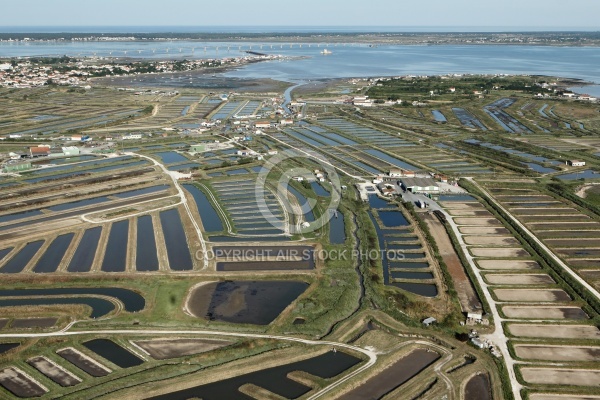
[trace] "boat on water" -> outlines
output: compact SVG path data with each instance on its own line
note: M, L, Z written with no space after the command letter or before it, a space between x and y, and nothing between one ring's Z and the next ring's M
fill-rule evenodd
M332 54L332 52L327 49L323 49L325 50L321 51L321 54L325 55Z

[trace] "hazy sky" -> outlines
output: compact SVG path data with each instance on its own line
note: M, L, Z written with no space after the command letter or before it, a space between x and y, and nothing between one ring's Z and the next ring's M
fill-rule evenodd
M110 26L114 25L137 26L175 25L196 26L258 26L262 25L279 26L445 26L489 26L594 28L600 30L600 1L594 0L360 0L312 0L290 1L256 0L106 0L99 1L79 0L0 0L0 31L7 26Z

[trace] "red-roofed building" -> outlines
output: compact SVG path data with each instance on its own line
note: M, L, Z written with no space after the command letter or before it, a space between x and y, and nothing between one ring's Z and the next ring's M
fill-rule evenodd
M33 159L33 157L37 157L48 156L51 152L49 147L47 146L40 146L36 147L30 147L30 155Z

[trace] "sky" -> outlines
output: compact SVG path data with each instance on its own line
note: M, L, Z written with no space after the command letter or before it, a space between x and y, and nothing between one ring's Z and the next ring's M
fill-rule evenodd
M244 0L106 0L99 1L79 0L0 0L0 31L10 31L8 27L39 26L274 26L323 26L452 27L503 27L532 28L600 30L600 1L594 0L386 0L304 0L300 1Z

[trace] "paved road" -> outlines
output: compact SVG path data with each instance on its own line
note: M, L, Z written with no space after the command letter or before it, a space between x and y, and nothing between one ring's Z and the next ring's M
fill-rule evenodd
M517 361L513 359L508 349L508 338L504 332L502 324L507 320L501 317L498 311L500 304L491 295L488 285L483 278L481 271L476 265L473 258L469 253L467 244L464 241L462 235L452 217L435 202L428 198L429 208L433 210L441 210L446 216L446 218L456 237L472 272L476 278L477 282L481 288L486 300L490 307L490 311L493 315L494 331L490 334L481 336L496 345L500 351L506 365L512 391L515 400L522 400L521 393L522 386L517 379L514 368Z
M283 145L303 154L310 158L314 159L340 171L346 175L352 178L362 182L366 182L367 180L360 176L356 176L351 174L343 169L338 166L340 165L335 165L325 159L314 154L304 150L288 144L271 135L265 134L269 138L278 142Z

